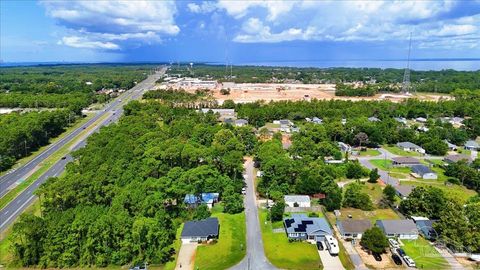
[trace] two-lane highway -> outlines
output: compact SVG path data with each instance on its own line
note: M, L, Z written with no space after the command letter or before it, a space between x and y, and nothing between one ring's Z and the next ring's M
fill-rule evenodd
M101 111L86 123L49 147L29 162L12 172L0 177L0 197L4 195L20 181L24 180L30 173L46 159L60 149L66 144L75 140L79 140L75 145L72 150L75 150L85 145L88 136L102 127L118 120L123 112L123 106L127 101L140 98L146 90L152 89L156 81L166 72L166 66L160 70L121 95L110 103ZM22 213L35 198L34 191L50 177L58 176L62 173L67 163L72 159L68 155L66 159L61 159L54 164L48 171L43 174L33 183L6 206L0 210L0 232L2 232L14 221L16 217ZM83 131L91 128L87 135L80 139L76 137ZM107 118L100 123L95 123L103 117Z

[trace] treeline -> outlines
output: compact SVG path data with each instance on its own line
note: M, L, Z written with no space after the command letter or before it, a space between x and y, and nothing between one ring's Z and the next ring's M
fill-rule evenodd
M378 91L378 87L369 84L360 86L349 85L340 83L341 84L336 84L335 91L335 95L338 96L374 96Z
M153 99L160 100L165 103L172 105L179 106L183 106L188 108L203 107L209 107L216 106L217 103L210 94L208 89L202 90L197 90L193 93L188 92L182 89L177 90L173 89L169 89L165 90L153 90L145 92L142 99Z
M460 161L456 163L450 164L445 167L445 175L450 177L449 181L456 184L461 184L470 189L476 190L480 194L480 159L478 158L469 164L465 161Z
M233 81L237 83L293 82L310 83L351 83L355 82L370 83L377 85L384 91L398 91L403 80L404 69L357 68L304 68L282 67L254 66L233 66L230 74L230 68L226 69L225 66L217 65L208 65L198 64L193 67L193 71L189 69L189 65L172 66L169 73L174 74L179 74L183 76L195 76L207 78L213 78L222 81ZM449 93L457 89L464 89L475 90L480 89L480 71L458 71L449 69L438 71L418 71L412 70L410 77L413 89L420 92L430 92Z
M90 104L96 102L104 102L109 99L107 95L96 95L85 93L48 94L34 94L12 93L8 93L4 94L0 94L0 107L15 108L67 108L78 113Z
M109 96L102 94L97 94L96 92L103 89L131 89L136 83L145 79L152 66L97 65L58 65L53 66L13 67L0 68L0 107L37 107L60 108L69 108L78 113L82 109L95 102L104 102L108 100Z
M19 159L28 155L39 148L49 143L49 139L57 136L64 131L68 124L75 121L75 116L70 110L58 110L56 111L32 112L23 114L13 113L0 115L0 125L1 129L0 136L0 172L8 169Z
M78 267L120 265L135 263L161 264L171 260L174 250L172 245L178 225L189 217L199 217L189 212L183 202L186 194L199 194L203 192L219 192L226 212L237 213L243 210L243 202L240 193L243 186L243 155L256 145L256 137L250 128L236 128L219 125L214 114L200 114L185 108L176 108L156 102L142 102L132 101L125 108L125 114L118 124L102 128L100 132L89 137L87 146L74 153L75 162L69 164L64 178L50 178L38 191L42 206L42 216L22 215L13 228L13 248L18 264L24 266L59 267Z
M437 221L433 224L434 232L431 236L436 238L436 242L445 244L450 248L458 252L476 253L480 252L480 227L477 225L480 224L480 195L473 196L464 206L453 199L448 198L442 190L434 187L416 187L408 197L400 203L400 211L409 216L421 216Z

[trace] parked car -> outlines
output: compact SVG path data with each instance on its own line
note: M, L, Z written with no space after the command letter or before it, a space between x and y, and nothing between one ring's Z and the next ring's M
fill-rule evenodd
M324 246L323 246L322 242L317 242L317 249L320 250L324 250Z
M388 239L389 243L392 248L400 248L400 246L398 242L396 240L392 239Z
M60 159L64 160L68 157L64 156Z
M382 258L380 254L378 253L372 253L372 254L376 261L382 261Z
M398 265L402 265L402 261L400 257L396 254L392 254L392 258L395 264Z
M242 189L242 194L246 195L244 194L246 194L246 189L244 186Z
M416 265L414 261L408 256L403 256L403 259L408 267L416 267Z
M396 251L397 254L402 257L406 256L406 254L404 250L400 248L397 248Z

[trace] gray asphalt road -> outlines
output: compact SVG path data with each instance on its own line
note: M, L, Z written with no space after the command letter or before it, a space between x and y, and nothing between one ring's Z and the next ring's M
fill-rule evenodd
M109 115L104 121L91 130L88 135L96 131L102 127L118 120L123 112L123 106L126 101L140 98L146 90L152 89L156 81L167 70L164 68L149 77L121 95L110 103L101 111L86 123L57 142L51 145L43 152L23 166L12 172L1 177L0 180L0 196L3 196L11 187L15 186L16 182L21 182L29 175L27 174L43 161L58 150L67 143L71 141L83 130L93 125L96 120L106 115ZM67 163L71 161L71 157L67 155L66 159L61 159L54 164L49 170L39 177L36 181L20 194L6 206L0 210L0 232L2 232L14 221L16 217L22 213L35 198L34 191L50 177L58 176L62 173ZM85 136L73 149L74 150L84 146L88 136Z
M246 215L247 235L247 253L245 258L238 264L230 269L239 270L276 269L267 259L264 252L263 243L260 228L260 223L258 215L258 210L256 204L256 197L254 187L254 175L253 160L247 160L244 166L246 170L246 180L247 186L244 201Z

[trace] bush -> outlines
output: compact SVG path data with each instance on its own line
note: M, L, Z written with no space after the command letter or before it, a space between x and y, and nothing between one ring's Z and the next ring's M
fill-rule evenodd
M280 202L275 203L270 210L270 218L272 222L279 221L281 221L283 218L284 211L285 207L285 203L282 201L278 201Z

